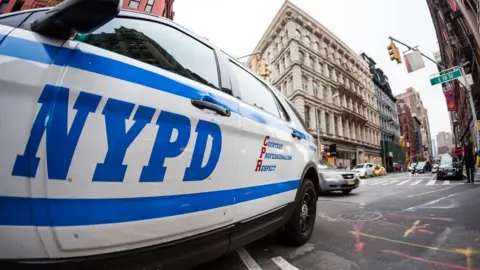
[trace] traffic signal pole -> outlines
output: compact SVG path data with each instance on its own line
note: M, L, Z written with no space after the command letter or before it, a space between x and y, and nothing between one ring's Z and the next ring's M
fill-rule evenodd
M390 36L389 38L392 42L394 41L406 47L410 50L418 51L417 47L412 47ZM437 62L424 54L420 52L422 56L434 63L439 67L442 69L445 69L445 66L442 65Z

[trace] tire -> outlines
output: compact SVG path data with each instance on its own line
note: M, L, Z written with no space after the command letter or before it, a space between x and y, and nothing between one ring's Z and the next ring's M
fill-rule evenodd
M291 218L286 224L282 233L283 238L289 245L299 246L305 244L310 238L314 227L316 216L317 192L311 180L305 178L300 189L300 193L294 207L295 207Z
M365 172L364 177L366 180L367 178L367 172Z
M352 189L347 189L349 190L342 190L342 193L345 194L350 194L352 191Z

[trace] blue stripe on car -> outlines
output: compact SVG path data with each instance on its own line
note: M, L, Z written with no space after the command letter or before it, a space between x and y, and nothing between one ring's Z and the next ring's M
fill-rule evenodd
M190 194L184 194L149 197L121 198L82 199L74 198L40 198L8 197L4 196L0 197L0 207L2 213L0 217L0 226L84 226L137 221L174 216L223 207L263 198L297 189L300 182L298 179L284 182L227 190L221 190Z

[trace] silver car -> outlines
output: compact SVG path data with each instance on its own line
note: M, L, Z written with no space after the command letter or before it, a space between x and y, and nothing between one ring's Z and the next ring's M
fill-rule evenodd
M345 194L350 193L354 189L358 188L360 181L355 172L349 170L336 168L325 161L321 160L318 166L319 178L321 190L324 192L341 191Z

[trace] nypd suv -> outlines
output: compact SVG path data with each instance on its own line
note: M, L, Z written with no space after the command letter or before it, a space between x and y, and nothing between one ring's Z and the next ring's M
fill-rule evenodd
M49 269L56 266L62 269L111 267L121 269L127 266L182 269L222 255L275 231L291 244L301 245L310 238L315 221L317 196L320 191L317 168L317 149L294 106L241 64L205 40L167 20L150 15L119 10L120 0L68 0L51 9L38 9L0 15L0 269L41 265Z

